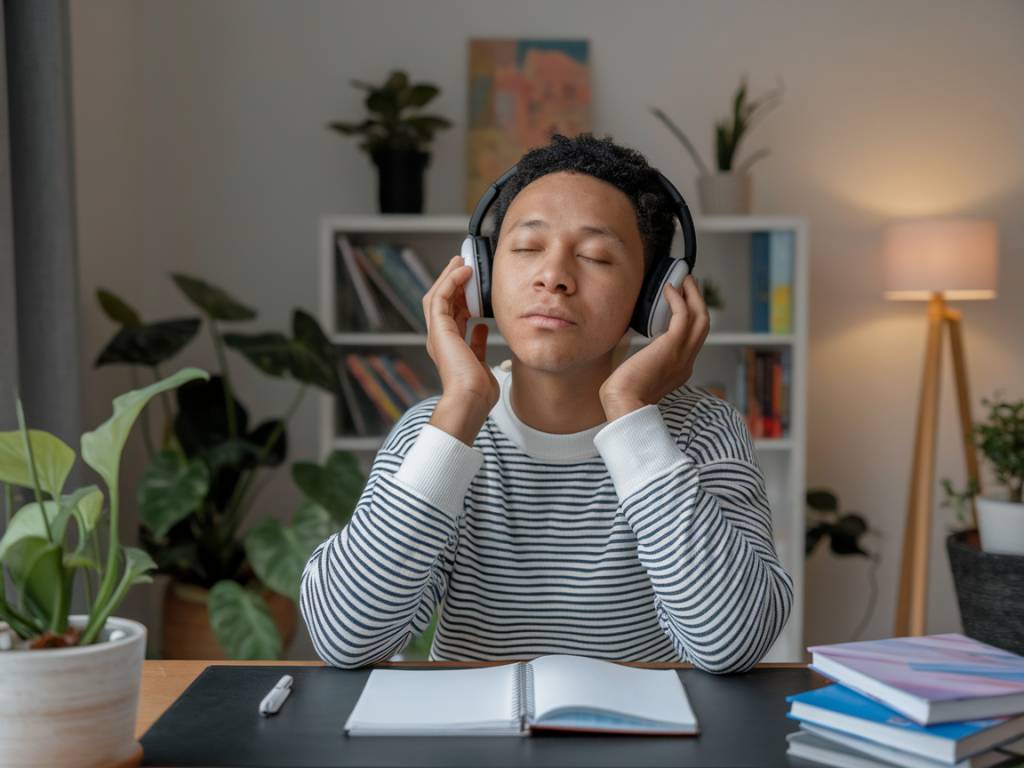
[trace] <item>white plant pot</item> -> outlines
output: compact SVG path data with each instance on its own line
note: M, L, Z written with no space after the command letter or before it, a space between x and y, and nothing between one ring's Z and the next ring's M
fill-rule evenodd
M752 201L752 176L748 173L718 173L711 175L700 175L697 181L702 213L706 215L742 215L751 213Z
M1002 554L1024 555L1024 503L1019 503L983 497L976 497L976 505L981 549L986 552Z
M87 646L49 649L0 651L0 767L82 768L88 766L106 766L129 760L139 749L134 733L142 668L146 645L146 627L139 622L113 617L107 620L101 642ZM83 628L89 617L78 615L70 617L71 626ZM121 630L126 635L110 643L107 639L114 630Z

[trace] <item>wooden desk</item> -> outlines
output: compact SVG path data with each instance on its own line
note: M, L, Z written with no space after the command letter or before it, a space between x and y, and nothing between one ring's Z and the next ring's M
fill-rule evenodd
M143 668L135 734L138 740L145 732L205 668L211 664L226 665L324 666L321 661L263 661L145 660ZM471 667L510 663L511 659L497 662L433 662L415 661L384 663L375 666L386 667L399 667L404 666ZM690 664L636 663L629 666L649 668L692 668ZM757 668L804 668L807 664L793 663L766 663L757 665Z

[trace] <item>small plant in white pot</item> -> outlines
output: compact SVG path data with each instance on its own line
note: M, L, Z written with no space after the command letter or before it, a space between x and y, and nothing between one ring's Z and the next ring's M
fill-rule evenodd
M755 119L777 105L781 99L782 85L759 99L747 101L747 80L743 77L733 99L732 114L715 123L715 150L716 172L712 172L702 159L693 144L679 127L659 108L651 106L651 111L684 146L699 170L698 189L702 212L706 215L723 215L750 214L752 206L752 178L749 171L754 163L769 153L764 147L752 153L744 161L737 163L737 155L741 141L753 127Z
M19 430L0 433L0 476L6 524L0 548L0 766L99 766L126 762L141 754L134 733L140 679L146 644L146 628L141 623L112 616L132 586L151 581L149 573L156 565L146 552L119 543L119 471L121 455L132 426L150 399L193 379L208 378L206 371L187 367L172 376L115 398L112 417L97 428L81 436L81 458L104 482L107 494L94 484L67 493L64 486L76 460L75 452L55 435L26 427L20 401L18 405ZM86 614L70 614L74 586L81 576L88 604ZM26 490L32 500L15 510L15 488ZM15 589L7 591L8 577Z
M975 484L970 483L965 491L956 491L947 479L943 481L947 496L957 508L962 510L970 499L974 499L977 512L977 522L981 549L986 552L1004 554L1024 555L1024 399L1015 402L998 399L983 398L982 403L989 408L987 418L973 426L975 442L992 467L996 481L1004 490L999 494L979 494Z
M709 311L709 315L710 325L712 329L719 328L721 313L725 306L724 300L720 286L710 278L704 278L700 281L702 294L705 304Z

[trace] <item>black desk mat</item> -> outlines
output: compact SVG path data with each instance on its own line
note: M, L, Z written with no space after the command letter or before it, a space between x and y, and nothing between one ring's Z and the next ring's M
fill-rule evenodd
M396 767L401 766L565 766L659 768L670 766L742 767L811 766L815 764L785 755L787 733L797 729L797 723L786 717L786 695L821 686L826 681L808 669L765 668L734 675L714 675L694 669L678 669L702 731L697 737L655 737L554 733L537 734L527 737L347 737L343 729L371 670L342 670L330 667L214 665L206 668L141 738L144 766L275 766L303 768L338 766ZM258 712L259 702L284 673L294 676L293 690L278 715L264 718Z

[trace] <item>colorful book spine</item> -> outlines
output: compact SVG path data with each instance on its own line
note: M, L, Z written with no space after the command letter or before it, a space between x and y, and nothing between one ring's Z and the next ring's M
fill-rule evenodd
M422 324L424 331L426 326L423 317L422 301L424 294L415 276L409 271L401 257L397 248L385 244L366 247L366 252L372 263L390 284L405 306L409 313L417 317L417 324Z
M367 319L370 331L380 331L383 326L382 316L367 282L365 274L358 265L354 247L350 240L344 235L339 234L336 239L337 248L359 302Z
M363 360L361 356L354 353L350 353L345 356L345 364L370 398L386 424L391 426L398 421L401 416L402 412L398 404L391 399L381 382L376 379L370 366Z
M408 364L402 358L396 358L391 362L395 371L409 386L420 401L430 396L430 393Z
M414 250L409 247L401 247L401 257L409 269L419 282L423 294L429 291L436 279L429 272Z
M383 274L363 248L354 246L353 253L356 261L377 288L400 315L407 325L418 332L426 332L426 326L421 306L419 312L413 312L411 308Z
M771 298L771 232L754 232L751 237L751 275L750 302L751 328L753 332L764 333L770 332L771 328L770 302Z
M793 231L771 231L770 250L770 281L769 299L770 331L774 334L788 334L792 332L792 289L795 254L795 243Z
M372 368L389 389L400 401L406 409L416 404L415 394L409 390L408 386L393 374L391 370L385 365L383 357L378 354L370 354L365 357Z

